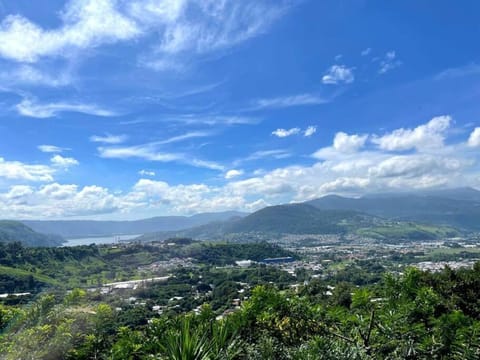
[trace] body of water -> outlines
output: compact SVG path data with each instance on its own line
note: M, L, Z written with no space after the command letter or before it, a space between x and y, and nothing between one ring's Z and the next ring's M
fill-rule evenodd
M66 239L62 246L75 246L95 244L99 245L102 244L112 244L117 243L121 241L134 239L142 234L137 234L135 235L115 235L104 237L90 237L84 238Z

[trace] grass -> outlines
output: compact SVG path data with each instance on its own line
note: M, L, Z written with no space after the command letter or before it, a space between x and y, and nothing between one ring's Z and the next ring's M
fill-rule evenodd
M60 285L60 282L45 275L40 274L31 272L21 269L8 267L0 265L0 274L2 274L12 276L23 277L32 276L38 281L46 283L52 285Z

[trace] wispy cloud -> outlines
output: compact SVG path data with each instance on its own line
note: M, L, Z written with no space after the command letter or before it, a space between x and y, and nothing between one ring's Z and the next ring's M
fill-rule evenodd
M309 137L312 136L315 132L316 134L317 129L316 126L309 126L305 129L304 134L305 137Z
M68 148L65 148L52 145L40 145L36 147L42 152L47 153L60 153L64 151L69 150Z
M401 61L397 59L396 52L394 51L390 51L385 54L385 55L382 61L381 59L380 65L379 74L384 74L402 65Z
M325 84L338 84L342 83L346 84L353 83L354 79L353 67L349 68L344 65L332 65L327 71L325 75L322 78L322 82Z
M290 137L288 136L303 134L304 137L309 137L313 135L316 131L316 127L314 126L309 126L304 130L302 132L302 129L297 127L293 128L287 129L280 128L273 131L272 134L273 135L281 138Z
M296 127L296 128L287 129L283 129L281 128L277 129L272 132L272 135L276 136L280 138L283 138L300 133L301 129Z
M23 64L24 65L16 65L0 72L0 80L3 84L12 86L20 84L21 85L43 86L54 87L62 87L70 84L74 81L72 75L67 72L58 71L58 68L54 73L28 65Z
M361 51L361 56L366 56L370 54L372 50L370 47L367 48Z
M255 101L253 105L253 109L285 108L290 107L302 106L319 105L324 104L330 102L330 100L315 94L302 94L280 97L259 99Z
M176 162L189 165L196 167L221 171L225 170L223 166L215 162L201 159L199 159L189 154L164 152L158 150L154 143L148 143L150 144L145 144L133 146L119 147L98 147L98 153L101 158L120 159L137 158L149 161L162 162Z
M156 173L154 171L142 169L143 170L141 170L137 173L142 176L150 176L152 177L156 175Z
M223 125L227 126L236 125L241 125L256 124L260 122L262 118L245 116L230 115L204 114L185 114L183 115L178 115L166 116L164 117L170 121L182 123L189 125Z
M120 135L118 135L106 134L102 136L97 135L93 135L88 139L92 142L95 142L109 144L119 144L125 142L128 138L128 136L124 134Z
M153 142L152 144L160 145L174 143L179 142L190 139L197 138L207 137L212 135L214 134L213 132L203 131L192 131L194 132L190 132L172 137L167 139Z
M476 75L480 74L480 65L478 64L471 64L463 66L454 68L450 68L443 71L437 74L434 78L436 80L440 80L460 77L472 75Z
M104 109L92 104L70 103L61 102L55 103L39 103L31 99L25 99L15 106L18 113L24 116L38 118L49 118L58 116L59 113L68 112L76 112L91 115L105 117L115 116L117 114L110 110Z
M292 155L290 151L283 149L273 149L269 150L260 150L252 153L243 158L238 159L232 163L236 166L246 162L255 161L268 158L283 159L291 157Z
M143 55L143 63L154 65L158 69L166 70L180 67L182 60L189 58L185 54L201 55L229 48L262 34L290 8L290 2L285 0L274 2L259 0L229 1L198 1L188 0L155 2L150 0L137 0L129 2L106 0L73 0L68 2L60 13L60 25L52 29L43 28L20 15L8 15L0 25L0 56L9 59L21 62L33 63L44 57L66 57L78 50L97 47L105 44L128 41L142 37L152 36L157 38L157 44L149 55Z

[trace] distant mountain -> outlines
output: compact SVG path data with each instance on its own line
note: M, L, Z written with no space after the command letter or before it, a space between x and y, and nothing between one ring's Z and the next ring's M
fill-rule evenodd
M139 220L129 221L104 221L82 220L67 220L51 221L29 220L21 221L26 225L39 232L57 234L67 238L75 238L99 236L124 235L129 235L140 234L163 231L175 231L203 225L215 221L224 221L233 218L244 217L246 213L231 211L226 212L212 213L203 213L187 217L185 216L171 216L157 217Z
M306 203L322 210L345 210L356 211L391 219L412 221L426 223L456 227L461 229L473 231L480 231L480 191L470 188L453 189L406 193L393 193L368 195L360 198L349 198L332 195L313 200Z
M51 246L58 246L62 244L63 240L60 236L54 235L48 235L36 232L29 227L20 222L14 221L0 220L0 243L20 242L26 246L38 247Z
M259 239L274 239L285 234L349 234L372 238L386 242L393 242L413 240L430 240L458 236L458 231L449 227L439 226L432 226L410 222L403 222L387 220L379 217L351 210L322 210L308 204L290 204L266 207L240 219L232 219L228 221L216 222L184 230L168 232L157 232L141 236L137 240L144 241L164 240L175 237L189 237L202 240L209 239L227 239L231 240L240 239L244 241Z
M290 204L267 207L257 211L233 223L226 227L226 231L231 233L248 232L280 233L299 234L329 234L346 232L349 228L370 225L374 224L374 218L371 216L352 211L338 210L321 210L313 206L306 204Z

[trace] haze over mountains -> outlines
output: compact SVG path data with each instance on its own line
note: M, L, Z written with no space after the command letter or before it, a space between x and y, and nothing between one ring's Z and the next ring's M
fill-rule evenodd
M391 219L411 221L451 226L470 231L480 231L480 191L470 188L452 189L406 193L373 194L359 198L349 198L333 195L310 201L307 203L321 209L353 210Z
M202 225L210 222L227 220L233 217L239 217L247 214L234 211L226 211L228 212L210 213L203 213L191 216L163 216L131 221L106 221L84 220L49 220L45 221L35 220L26 220L22 222L36 231L43 233L52 233L60 235L66 238L86 237L120 235L132 235L158 231L171 231L184 229Z
M480 231L480 191L470 188L453 189L405 193L372 194L359 198L348 198L335 195L326 196L306 203L273 206L264 208L244 217L178 231L158 232L141 236L142 240L158 240L176 236L183 236L206 239L219 238L230 234L255 233L286 234L356 234L384 240L432 239L459 235L456 229L463 231Z
M454 228L464 232L480 231L480 191L470 188L453 189L416 192L374 194L356 198L350 198L334 195L330 195L303 203L272 206L261 209L251 214L230 211L217 213L204 213L191 216L167 216L131 221L105 221L83 220L43 221L31 220L20 223L12 221L0 221L0 241L22 240L26 245L53 246L61 244L63 238L145 234L140 239L147 240L159 240L176 236L185 236L203 239L219 239L230 234L254 233L277 234L339 234L354 233L374 237L390 237L402 239L407 237L431 239L439 236L456 235Z

